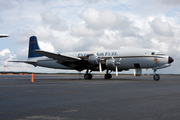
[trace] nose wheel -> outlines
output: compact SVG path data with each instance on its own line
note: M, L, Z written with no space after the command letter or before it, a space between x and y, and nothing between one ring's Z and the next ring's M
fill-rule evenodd
M158 74L156 74L156 70L154 70L154 74L153 78L155 81L159 81L160 79L160 75Z
M159 81L160 79L160 75L156 74L153 76L153 78L155 81Z

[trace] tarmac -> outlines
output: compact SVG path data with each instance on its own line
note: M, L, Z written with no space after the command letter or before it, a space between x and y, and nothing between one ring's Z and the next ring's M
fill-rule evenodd
M93 120L161 120L180 120L180 76L161 76L160 81L154 81L152 76L143 76L139 77L129 76L113 76L113 78L109 80L105 80L102 76L95 75L92 80L84 80L83 76L69 75L34 75L34 83L31 83L31 75L22 76L18 75L0 75L0 119L3 120Z

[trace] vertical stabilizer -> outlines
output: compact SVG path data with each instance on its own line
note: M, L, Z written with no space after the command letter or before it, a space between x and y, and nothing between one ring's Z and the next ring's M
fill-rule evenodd
M43 56L36 53L32 52L32 51L40 49L38 43L36 36L31 36L29 39L29 49L28 58L38 57L42 57Z

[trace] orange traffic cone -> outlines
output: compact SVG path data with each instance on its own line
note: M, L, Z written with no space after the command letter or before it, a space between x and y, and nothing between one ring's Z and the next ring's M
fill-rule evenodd
M31 83L35 82L34 81L33 76L33 72L31 75Z

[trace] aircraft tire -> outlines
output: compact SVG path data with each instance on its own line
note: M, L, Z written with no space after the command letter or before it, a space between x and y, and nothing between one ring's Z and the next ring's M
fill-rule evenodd
M111 79L112 77L112 75L110 74L105 74L104 78L107 79Z
M156 74L153 76L153 78L155 81L159 81L160 79L160 75Z
M92 79L92 74L89 74L89 79Z
M92 74L84 74L84 79L92 79Z

